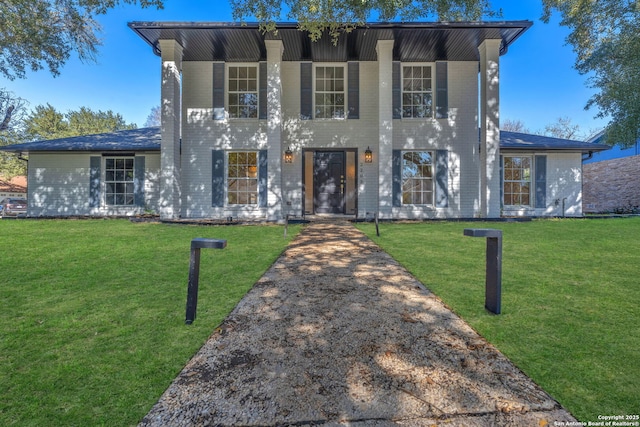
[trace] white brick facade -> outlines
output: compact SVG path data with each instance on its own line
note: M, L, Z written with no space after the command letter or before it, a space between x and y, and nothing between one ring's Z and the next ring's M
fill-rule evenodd
M280 131L281 142L269 143L270 135L277 135L265 119L236 119L214 120L212 104L212 62L184 62L182 73L183 88L182 111L183 116L182 147L182 216L190 218L235 217L279 219L286 214L303 215L303 152L319 149L342 149L357 150L357 216L362 217L378 213L384 218L426 218L475 217L480 215L479 184L480 164L478 130L478 62L448 62L448 83L449 115L444 119L391 119L391 51L394 41L388 40L379 47L386 55L384 60L359 63L359 119L323 119L301 120L300 115L300 62L280 62L278 67L281 81L281 125L275 130ZM257 207L215 208L211 206L211 150L268 150L270 173L270 211ZM393 207L391 199L391 150L445 150L449 151L448 207L418 206ZM288 148L293 152L293 163L282 163L283 152ZM374 162L370 164L363 162L366 148L372 149ZM273 204L280 202L282 211L273 210ZM281 182L271 174L281 172ZM271 64L269 70L275 70L276 64Z
M143 156L145 160L144 187L144 206L110 206L102 202L97 207L92 207L90 203L91 197L90 192L91 158L97 153L32 153L29 158L28 179L28 215L32 217L83 216L131 216L144 213L146 211L159 212L161 194L160 171L160 154L156 152L138 152L135 156ZM104 196L104 159L102 161L99 192Z

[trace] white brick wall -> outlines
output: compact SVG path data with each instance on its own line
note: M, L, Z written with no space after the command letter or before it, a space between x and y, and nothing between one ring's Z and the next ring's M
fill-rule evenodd
M503 216L582 216L582 153L564 153L544 152L532 153L523 151L522 155L530 156L547 155L546 184L546 208L515 208L507 207L503 208ZM532 183L532 204L535 204L535 183ZM509 152L508 155L517 155L517 153ZM563 206L564 200L564 215L562 210Z
M563 216L562 203L564 198L565 216L582 216L582 157L581 153L547 153L547 189L546 200L547 208L536 214L543 215Z
M29 161L28 178L28 215L33 217L46 216L83 216L87 215L106 216L129 216L143 213L144 208L138 207L109 207L102 205L98 208L89 207L90 196L89 189L90 157L101 153L76 154L72 153L51 154L31 153ZM157 212L159 207L159 187L160 155L157 151L153 153L139 153L145 156L145 206ZM104 178L104 167L101 167L101 172ZM100 191L104 195L104 188Z
M359 180L359 193L358 204L359 216L364 216L366 212L375 212L377 200L377 172L374 164L364 164L364 151L370 146L376 159L377 153L377 62L360 62L360 119L322 120L299 120L300 98L300 62L284 62L283 67L283 104L284 116L283 149L290 147L294 154L293 164L283 164L283 196L286 206L291 213L300 214L302 210L302 153L304 149L343 148L357 148L359 157L357 164ZM291 202L291 206L287 206L286 202Z
M288 146L293 152L293 164L282 164L282 198L283 214L301 214L303 209L303 150L348 148L358 150L358 217L378 212L379 188L378 162L380 151L378 77L379 67L377 62L360 62L360 119L328 120L300 120L300 62L281 62L282 139L280 161ZM394 218L422 218L477 217L481 215L479 180L481 168L478 128L478 62L448 62L448 93L449 115L447 119L412 120L408 119L392 120L392 149L448 150L449 156L449 171L448 182L449 206L445 208L410 206L392 208ZM183 68L182 217L240 217L267 218L267 210L256 207L232 208L211 208L211 150L216 149L239 149L254 150L267 149L267 120L236 120L214 121L212 107L212 64L205 62L185 62ZM581 197L580 154L547 154L548 158L547 171L547 208L508 214L549 215L560 215L564 198L566 215L581 215ZM373 152L374 164L364 164L364 152L369 146ZM278 155L272 149L268 156Z
M449 175L448 180L449 208L438 208L418 206L406 206L394 209L394 217L403 218L419 218L474 217L478 214L478 199L479 191L478 182L480 169L478 130L477 126L478 104L477 99L478 87L477 62L448 62L448 85L449 117L445 119L436 119L422 120L410 119L394 120L394 150L422 149L435 151L440 149L449 151Z
M237 217L266 218L266 210L258 207L239 207L217 208L212 207L212 150L230 149L251 150L267 149L266 120L213 120L213 64L209 62L183 62L182 156L181 160L182 174L182 217L191 218L225 218L229 216Z

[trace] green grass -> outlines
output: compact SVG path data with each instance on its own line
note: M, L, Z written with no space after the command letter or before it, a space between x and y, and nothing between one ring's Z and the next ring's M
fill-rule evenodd
M479 223L435 222L415 224L381 224L378 238L373 224L360 224L360 228L389 253L481 334L494 344L521 369L580 420L597 421L599 415L637 414L639 409L640 375L640 218L597 220L543 220L524 223ZM502 315L490 315L484 308L484 287L485 239L464 237L463 228L497 228L503 230Z
M276 226L198 227L129 222L125 220L10 221L0 220L0 426L36 426L53 425L77 426L100 425L124 426L137 424L216 327L284 249L289 240L300 230L298 226L290 227L288 240L283 239L283 227ZM202 250L197 318L193 325L184 324L190 250L190 240L195 237L228 239L228 247L223 250Z

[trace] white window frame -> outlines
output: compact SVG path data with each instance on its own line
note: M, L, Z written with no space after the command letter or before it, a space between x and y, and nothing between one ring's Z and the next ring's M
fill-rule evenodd
M348 72L346 64L342 63L322 63L318 64L314 64L313 71L313 111L314 119L323 120L342 120L346 119L348 108L347 102L348 90ZM335 113L330 117L323 117L318 115L317 106L318 96L320 92L322 95L341 94L343 100L342 109L342 115L335 115ZM342 69L342 82L343 86L342 91L336 90L327 90L324 87L321 93L318 89L318 68L322 68L326 70L325 68ZM335 109L336 105L335 102L332 107ZM325 107L330 104L323 104Z
M417 120L433 118L435 113L435 93L436 95L435 86L436 82L435 67L435 63L401 63L401 70L400 82L401 86L401 103L402 119L410 120L419 119ZM415 90L407 91L405 89L405 69L411 67L430 67L430 77L427 77L430 81L430 90L414 91ZM406 95L409 96L412 94L430 94L431 99L430 110L430 114L422 116L418 114L413 113L417 110L413 110L419 106L412 104L405 106ZM407 108L411 108L411 115L406 115ZM423 76L422 79L427 78Z
M225 152L225 162L226 166L225 175L225 198L227 206L258 206L259 200L259 151L247 150L231 150ZM237 159L244 155L247 155L247 162L243 163L238 160L232 165L231 160L233 154L238 155ZM251 157L255 158L255 166L250 163ZM232 190L231 186L235 184L231 180L235 180L236 189Z
M502 202L504 207L524 207L529 208L533 207L533 193L534 183L533 179L534 167L534 155L519 154L516 153L512 154L502 154L502 179L503 183L502 194ZM520 203L506 203L507 198L507 194L513 195L519 195L520 197L526 193L521 191L517 192L513 191L515 185L521 186L524 182L528 183L528 204ZM507 158L511 159L513 158L528 159L529 163L528 179L521 177L524 168L507 168ZM512 191L508 192L506 191L509 183ZM511 201L513 202L513 197Z
M256 120L259 118L260 100L260 67L255 63L233 63L229 64L226 64L225 93L225 100L226 110L229 118L233 120ZM238 69L243 68L247 69L251 68L255 69L255 90L242 90L239 88L232 90L231 75L231 69L234 68ZM242 107L250 104L240 104L240 103L232 105L230 97L234 94L238 95L245 94L255 94L255 116L248 117L235 115L235 112L231 109L235 107L240 107L240 111L242 111ZM249 77L245 78L249 83ZM241 80L237 76L236 79Z
M105 206L135 206L135 156L105 156L103 159L103 183L104 193L103 202ZM116 203L119 194L124 197L124 203ZM124 161L124 168L117 168L118 161ZM114 163L114 168L108 168L108 164L112 159ZM116 191L118 186L124 185L123 191ZM122 179L118 179L118 171L123 172ZM115 187L110 193L109 189L109 184L113 184ZM131 168L127 168L126 164L129 159L131 162ZM107 179L112 170L114 175L112 179ZM128 179L128 173L130 170L130 179Z
M434 150L418 149L413 150L401 150L401 198L403 206L435 206L435 188L436 164L435 157L436 153ZM417 175L410 178L405 178L405 153L427 153L430 158L430 176L423 176ZM424 194L430 194L431 199L430 203L415 203L415 195L419 193L422 194L424 198ZM405 190L406 184L404 179L412 179L416 184L419 182L420 189L415 192L415 187L410 190L410 192ZM411 202L405 202L405 194L410 194ZM430 184L430 189L424 187L425 182ZM426 164L422 166L427 166Z

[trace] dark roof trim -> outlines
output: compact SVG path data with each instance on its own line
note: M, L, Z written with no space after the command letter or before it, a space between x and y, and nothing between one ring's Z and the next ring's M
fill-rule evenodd
M588 142L571 140L544 136L505 131L500 131L500 147L501 151L555 151L578 152L586 153L604 151L611 147L607 145Z
M159 127L137 129L118 131L109 133L81 136L49 140L37 141L0 147L0 151L4 151L17 153L44 152L87 151L114 152L155 151L160 151L161 134Z
M212 22L129 22L129 27L151 46L156 54L160 54L159 39L175 39L183 48L183 61L196 61L256 62L266 60L265 40L275 39L283 41L284 47L283 61L377 61L376 46L378 40L395 40L394 60L407 62L416 61L432 62L438 60L465 61L475 61L479 59L478 47L485 39L502 39L501 54L506 53L509 46L532 25L532 21L500 21L496 22L429 22L407 23L372 23L364 25L340 36L336 46L332 42L331 37L327 35L316 42L311 42L307 33L298 30L298 23L287 22L277 24L277 33L261 34L258 23Z

